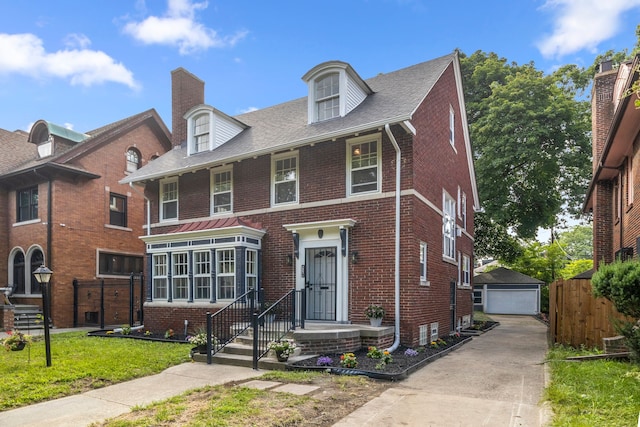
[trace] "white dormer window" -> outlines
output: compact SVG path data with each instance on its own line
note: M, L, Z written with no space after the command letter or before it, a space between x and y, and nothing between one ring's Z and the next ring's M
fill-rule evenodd
M344 116L357 107L372 91L348 63L337 61L331 61L316 66L304 75L303 80L308 84L308 124Z
M213 150L231 139L244 130L247 126L235 119L223 113L208 105L198 105L189 110L184 116L187 121L187 153L190 155Z
M321 121L340 116L339 73L333 73L316 81L316 88L315 92L317 121Z
M209 150L210 121L209 114L205 113L197 116L193 121L194 131L193 129L194 141L194 153L202 152L208 150Z

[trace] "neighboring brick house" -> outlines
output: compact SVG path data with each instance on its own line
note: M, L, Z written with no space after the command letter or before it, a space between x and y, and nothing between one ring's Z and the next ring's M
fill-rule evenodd
M3 282L16 286L11 303L43 306L41 290L31 273L43 263L54 272L51 282L51 318L55 327L73 327L73 279L122 278L143 270L144 245L139 239L145 223L143 195L118 182L125 176L171 148L170 133L156 111L152 109L87 133L79 133L42 120L37 121L29 132L0 130L0 141L4 153L0 160L0 240L0 276Z
M232 117L204 103L204 82L180 67L172 72L173 150L122 180L142 187L151 204L150 223L145 236L149 268L145 309L145 328L161 332L170 328L181 330L185 321L201 325L206 312L220 309L251 288L259 285L271 302L293 288L307 292L306 322L368 324L363 312L370 303L381 304L387 312L382 325L395 325L403 344L427 343L433 335L443 336L472 322L473 213L479 205L457 53L452 54L363 81L349 64L335 60L315 66L303 76L309 96ZM399 301L400 323L396 323L396 294Z
M595 75L592 94L593 177L588 190L584 210L593 213L593 246L594 270L600 262L608 263L619 257L625 259L636 257L640 251L640 207L635 199L640 200L640 194L636 196L640 189L640 167L640 110L634 106L635 95L629 96L625 94L639 78L638 68L640 61L640 56L636 56L634 60L620 65L616 70L610 62L601 63L599 74Z

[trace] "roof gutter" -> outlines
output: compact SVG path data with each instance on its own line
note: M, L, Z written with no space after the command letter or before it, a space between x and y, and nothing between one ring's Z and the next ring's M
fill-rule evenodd
M400 253L400 219L401 169L401 153L400 148L390 128L389 123L385 123L384 128L396 152L396 178L395 201L395 253L394 268L395 272L394 276L395 288L395 303L394 301L395 311L394 315L395 323L394 331L395 337L392 346L387 349L390 353L396 350L400 343ZM403 128L415 130L408 121L404 121ZM413 135L416 133L412 131Z

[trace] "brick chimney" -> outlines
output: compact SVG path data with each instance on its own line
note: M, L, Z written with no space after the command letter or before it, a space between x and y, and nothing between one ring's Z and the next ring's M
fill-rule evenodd
M204 88L205 82L181 67L171 71L172 79L172 146L180 146L187 138L187 122L184 118L184 114L194 106L204 104Z
M596 171L604 149L608 133L613 120L615 111L614 92L618 71L612 68L609 60L601 64L598 74L594 77L592 93L592 141L593 171ZM596 183L593 194L593 254L594 268L597 269L600 261L608 263L613 261L613 190L613 184L609 181L601 181Z

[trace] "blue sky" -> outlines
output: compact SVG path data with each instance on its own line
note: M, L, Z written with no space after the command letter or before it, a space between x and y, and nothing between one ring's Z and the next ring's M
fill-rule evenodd
M88 131L151 108L155 108L170 129L171 125L170 97L170 71L182 66L205 81L206 102L230 115L291 100L307 94L301 76L312 67L327 60L346 60L364 79L450 53L457 48L468 55L477 50L496 53L519 64L534 61L538 68L548 72L565 63L589 66L596 55L610 49L631 49L636 43L635 29L640 20L640 0L446 0L326 0L322 2L290 1L105 0L77 1L34 0L27 2L0 0L0 128L26 130L39 118L83 132Z

